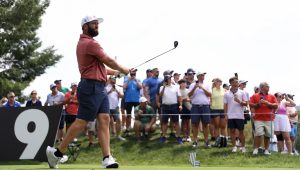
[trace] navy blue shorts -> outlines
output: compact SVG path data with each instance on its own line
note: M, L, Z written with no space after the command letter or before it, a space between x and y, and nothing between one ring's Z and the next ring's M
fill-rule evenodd
M233 129L244 130L244 119L228 119L228 128Z
M224 110L220 109L211 109L211 118L217 118L215 117L225 118L225 115Z
M167 123L169 118L174 122L178 122L179 120L179 110L178 106L179 108L178 104L173 104L171 105L162 105L162 121L163 123Z
M82 119L88 121L94 121L97 115L101 113L105 113L109 114L109 102L106 89L105 88L105 82L101 82L96 80L82 79L81 80L78 85L77 92L77 96L79 104L77 118Z
M208 105L196 105L192 104L191 113L191 121L194 125L195 124L200 122L200 119L202 123L209 124L210 122L210 106Z
M72 115L66 114L65 117L65 121L67 125L69 125L73 123L76 119L77 115Z
M182 107L183 107L182 111L180 113L181 119L188 120L186 119L191 119L191 111L189 110L183 105Z

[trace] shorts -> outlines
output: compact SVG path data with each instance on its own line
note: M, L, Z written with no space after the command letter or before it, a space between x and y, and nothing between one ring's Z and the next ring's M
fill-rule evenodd
M211 115L211 118L217 118L215 117L225 118L225 114L223 109L211 109L211 113L210 111Z
M113 117L114 122L117 122L115 121L120 120L120 114L118 106L116 109L110 109L110 116Z
M191 121L194 125L195 124L200 122L200 119L202 123L209 124L211 120L210 119L210 109L209 105L198 105L192 104L191 113Z
M161 108L158 108L158 107L155 100L154 100L150 102L150 105L153 109L155 114L156 113L161 114Z
M180 113L181 120L182 119L184 120L191 119L191 111L189 110L183 105L183 108L181 112Z
M274 124L274 131L283 132L290 132L291 130L291 125L289 121L288 115L277 114L275 115Z
M131 117L132 109L132 107L135 107L139 105L139 102L125 102L125 106L127 117Z
M228 128L233 129L238 129L239 131L244 130L244 119L228 119Z
M81 79L81 80L78 85L77 92L77 96L79 104L77 118L82 119L88 121L94 121L97 115L101 113L105 113L109 114L109 102L106 89L105 88L105 82L101 82L96 80L85 79Z
M296 139L297 137L297 123L292 123L292 125L290 135L291 138Z
M69 125L73 123L76 119L77 115L72 115L66 114L65 117L65 121L67 125Z
M162 105L162 121L163 123L167 123L169 119L169 117L172 121L173 122L178 122L179 120L179 108L178 104L172 104L170 105Z
M271 138L274 133L274 122L272 121L261 121L255 120L254 123L255 129L254 136L265 136Z

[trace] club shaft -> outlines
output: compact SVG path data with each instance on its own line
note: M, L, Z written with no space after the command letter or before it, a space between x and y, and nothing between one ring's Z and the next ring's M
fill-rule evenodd
M171 49L156 56L138 65L133 68L136 68L147 63L148 62L158 57L171 51L175 49L177 47L175 47Z

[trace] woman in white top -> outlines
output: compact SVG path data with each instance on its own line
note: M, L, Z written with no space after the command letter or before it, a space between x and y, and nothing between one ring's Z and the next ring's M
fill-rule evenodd
M283 143L283 139L285 142L286 146L288 150L288 153L292 155L292 146L289 133L290 133L291 129L291 125L288 116L287 107L293 107L296 105L294 101L289 98L286 94L276 93L275 92L275 96L277 99L278 103L278 107L275 113L276 113L275 119L274 122L274 130L277 137L278 143L278 151L282 153L284 153L283 150L284 150ZM285 101L282 100L285 99Z

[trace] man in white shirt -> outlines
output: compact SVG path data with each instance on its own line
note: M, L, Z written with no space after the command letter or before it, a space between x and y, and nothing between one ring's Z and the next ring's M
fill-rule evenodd
M211 120L210 119L210 105L211 89L208 84L204 83L205 73L199 72L197 74L196 73L197 81L193 83L189 86L189 96L191 99L192 106L191 111L192 130L193 134L193 142L192 147L197 147L198 146L198 142L197 138L199 129L200 119L201 121L203 126L203 130L205 146L207 148L211 147L210 146L208 138L208 133L209 131L208 126Z
M123 89L118 88L118 86L116 84L116 79L114 76L110 76L108 81L106 87L105 86L108 95L110 111L111 124L113 131L118 139L123 141L126 139L122 137L121 136L120 134L121 130L121 124L119 108L119 99L123 97L124 96L122 90Z
M181 132L179 124L179 113L182 109L182 101L181 94L179 90L179 86L177 85L172 84L171 75L165 75L164 80L163 86L160 87L160 90L159 97L162 97L162 135L160 139L160 143L165 143L166 141L166 135L168 123L168 121L169 117L172 121L174 126L175 126L177 141L179 144L183 144L182 139L180 136Z
M231 86L230 90L225 93L224 98L224 112L228 119L228 127L230 130L230 134L233 147L232 152L237 152L236 140L234 140L236 136L236 128L239 132L239 138L241 143L241 147L240 149L242 153L246 153L245 145L244 124L244 111L243 107L248 105L248 99L246 95L243 91L238 88L239 84L238 80L235 76L229 79L229 81Z

